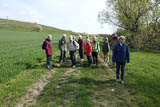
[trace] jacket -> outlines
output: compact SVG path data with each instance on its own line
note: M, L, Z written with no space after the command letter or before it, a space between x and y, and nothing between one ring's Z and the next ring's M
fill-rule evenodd
M113 62L128 62L129 64L130 60L130 54L129 47L127 45L123 44L122 43L122 47L119 43L114 49L112 59Z
M110 46L108 42L104 42L102 48L102 52L107 53L110 51Z
M80 49L84 49L84 41L81 39L78 40L79 48Z
M87 43L85 47L85 55L87 56L91 56L92 55L93 47L91 43Z
M113 51L117 44L118 46L119 42L119 41L117 37L115 39L114 37L111 43L111 47L112 51Z
M100 52L100 46L98 41L97 40L95 44L94 42L92 43L94 50L93 48L93 52Z
M69 44L69 51L77 51L75 50L79 49L79 44L75 41L70 41Z
M63 37L60 41L59 39L59 49L63 51L66 51L67 50L66 41Z
M47 40L46 41L46 46L45 51L46 49L46 54L52 56L53 54L53 49L51 41Z

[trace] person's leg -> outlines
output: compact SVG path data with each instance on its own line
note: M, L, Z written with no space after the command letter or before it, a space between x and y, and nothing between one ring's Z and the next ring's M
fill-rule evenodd
M90 57L90 66L92 63L92 57L90 55L89 59Z
M60 64L62 59L63 55L62 57L63 53L61 49L60 54L59 62Z
M63 62L67 61L66 60L66 51L63 51Z
M109 53L106 53L106 62L108 65L109 61Z
M113 62L112 60L112 67L115 67L116 62ZM112 58L113 56L113 51L115 50L112 50Z
M92 54L93 64L95 64L95 52L92 52Z
M118 62L116 62L116 80L119 80L120 70L120 63Z
M70 59L72 62L72 56L71 58L72 54L70 50L69 54L70 52Z
M98 52L95 52L95 60L97 67L99 63L98 62Z
M104 53L104 64L106 61L106 53L104 51L103 55Z
M49 59L50 69L52 69L52 56L49 56Z
M87 56L88 63L88 67L90 62L89 60L89 56Z
M81 60L81 49L79 49L79 54Z
M71 67L72 65L73 67L73 53L74 52L70 51L70 59L72 63Z
M47 55L46 68L48 69L52 69L52 56Z
M83 52L84 54L83 48L81 51L81 55L82 59L84 59Z
M92 63L92 57L91 56L87 56L88 62L88 66L90 67Z
M76 51L74 51L73 54L73 64L72 62L73 66L76 66Z
M122 62L121 65L121 81L124 81L125 71L125 67L126 63L124 62Z
M46 68L49 69L49 57L50 56L46 55Z

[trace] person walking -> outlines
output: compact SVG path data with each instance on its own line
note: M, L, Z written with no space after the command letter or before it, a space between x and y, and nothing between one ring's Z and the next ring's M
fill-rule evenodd
M53 53L52 40L52 35L48 35L47 39L44 41L43 46L46 53L46 68L49 70L53 69L52 64L52 57Z
M75 68L76 66L76 50L79 49L79 45L75 40L74 42L73 37L72 34L69 38L69 48L70 58L72 62L72 63L71 67Z
M122 84L124 83L125 69L126 62L129 63L130 61L130 53L129 48L125 43L125 37L124 36L120 36L119 39L120 43L116 46L113 53L113 57L112 58L113 62L116 62L116 81L121 81ZM120 73L120 68L121 70L121 76ZM121 77L119 77L120 75ZM121 80L119 79L121 78Z
M66 60L66 53L67 49L66 42L66 34L63 34L63 36L59 41L59 46L60 54L59 63L61 63L62 59L64 63Z
M88 67L91 67L92 61L92 56L91 58L92 54L93 48L92 44L91 44L89 39L86 39L85 53L85 54L87 57L88 63Z
M80 60L83 61L84 59L83 55L84 51L84 41L82 40L82 36L80 34L79 37L78 42L79 46L79 50Z
M95 35L93 38L93 44L92 42L93 48L92 56L93 60L93 64L97 64L95 65L98 66L98 55L100 51L100 46L98 40L97 42L97 37Z
M108 63L107 64L110 62L109 61L109 55L110 47L107 36L105 39L104 37L104 41L102 47L102 51L104 55L104 64Z
M116 46L116 44L117 46L119 42L118 37L116 33L113 33L112 36L111 46L112 52L112 56L113 58L113 53L114 49ZM112 67L115 67L115 62L112 61Z

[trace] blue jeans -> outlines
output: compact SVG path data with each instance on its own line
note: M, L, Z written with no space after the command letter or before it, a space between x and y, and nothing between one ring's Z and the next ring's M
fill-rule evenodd
M79 49L80 60L81 59L83 59L83 49Z
M92 52L93 64L99 65L98 64L98 52Z
M47 54L46 66L47 69L52 69L52 56L48 55Z
M125 80L124 79L125 73L125 68L126 62L116 62L116 78L119 79L120 73L120 68L121 70L121 81Z
M64 63L66 60L66 51L61 50L61 55L59 60L59 64L60 63L62 59Z
M91 56L87 56L88 62L88 66L91 66L92 62L92 57Z
M76 51L70 51L70 58L72 62L72 65L70 66L76 66Z

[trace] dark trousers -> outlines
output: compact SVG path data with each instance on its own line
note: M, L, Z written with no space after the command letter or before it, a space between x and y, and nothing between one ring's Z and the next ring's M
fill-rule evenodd
M48 69L52 69L52 56L48 55L46 57L47 61L46 59L46 68Z
M91 56L87 56L88 62L88 66L91 66L92 62L92 57Z
M94 64L98 65L98 52L92 52L93 61L93 65Z
M116 62L116 78L119 79L120 73L120 68L121 70L121 81L125 80L124 79L125 72L125 68L126 62Z
M61 54L59 60L59 64L61 61L62 59L64 63L66 60L66 51L62 51L61 49Z
M76 66L76 51L70 51L70 58L72 62L72 66Z
M81 59L83 59L83 49L79 49L80 60Z

